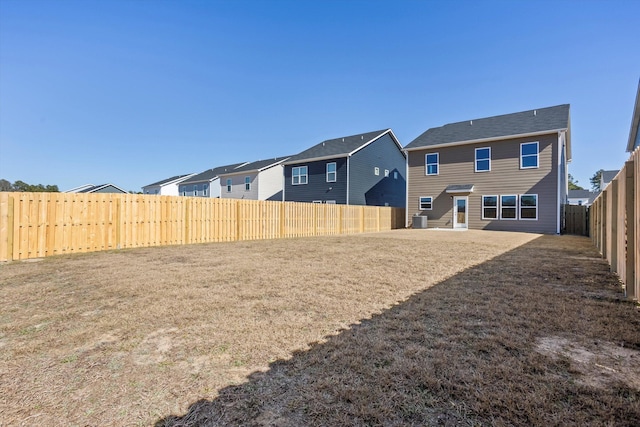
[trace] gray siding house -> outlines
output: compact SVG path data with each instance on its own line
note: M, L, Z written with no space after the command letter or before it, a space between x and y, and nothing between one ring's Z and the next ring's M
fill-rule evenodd
M219 175L230 171L247 163L247 162L222 166L207 170L192 176L179 184L179 195L184 196L217 198L221 197L219 181Z
M160 181L152 183L142 187L143 194L156 195L164 195L179 196L179 184L189 178L196 174L191 174L179 175L164 179Z
M109 193L122 194L126 194L128 192L113 184L109 183L98 185L88 184L65 191L65 193Z
M404 207L406 187L405 172L405 156L397 139L390 128L378 131L338 138L324 141L292 157L284 163L284 189L283 200L303 202Z
M479 229L549 233L560 233L561 221L561 205L567 202L568 187L567 164L571 158L570 106L565 104L546 108L449 124L428 130L406 146L408 179L407 224L413 215L427 216L427 228Z
M287 156L249 163L219 175L220 190L221 198L230 198L256 200L282 200L283 177L282 167L281 163L291 156Z

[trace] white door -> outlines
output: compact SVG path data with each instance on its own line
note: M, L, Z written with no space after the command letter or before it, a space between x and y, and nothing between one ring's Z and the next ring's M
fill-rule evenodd
M468 197L454 196L453 201L453 228L467 229L468 219L467 209L468 201Z

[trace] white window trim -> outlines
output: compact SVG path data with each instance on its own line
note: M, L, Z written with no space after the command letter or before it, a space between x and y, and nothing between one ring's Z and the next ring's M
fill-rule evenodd
M389 170L387 169L384 170L384 175L385 177L389 177Z
M481 209L481 218L484 220L498 220L500 217L501 210L500 209L500 196L498 195L482 195ZM496 197L496 207L495 205L496 212L496 216L495 218L485 217L485 197ZM487 208L493 208L492 206L488 206Z
M499 195L499 207L500 211L499 218L501 220L511 221L511 220L515 221L518 220L518 214L519 210L518 208L519 198L517 194L507 194L503 195ZM503 212L502 197L514 197L516 198L514 207L509 206L505 207L510 209L513 208L515 209L515 218L503 218Z
M539 199L538 194L521 194L520 196L519 194L518 207L518 215L520 220L525 221L537 221L538 219L538 211ZM521 203L522 196L535 196L536 200L535 210L536 214L535 218L523 218L521 214L521 210L523 207L520 203ZM524 207L525 209L533 209L533 207Z
M540 162L540 157L539 159L540 151L539 142L537 141L530 141L532 142L521 143L520 146L520 169L535 169L539 168ZM536 160L536 166L523 166L523 147L524 145L528 145L531 144L536 144L537 149L537 153L535 154ZM535 155L532 154L528 154L527 157L531 157Z
M419 210L423 211L426 210L430 211L433 210L433 197L431 196L420 196L419 199ZM430 208L423 208L422 205L422 199L428 199L426 198L430 199Z
M246 176L244 182L245 192L250 191L251 191L251 178L250 176ZM247 179L249 180L247 183ZM248 189L247 187L248 185Z
M326 182L336 182L337 180L337 163L335 162L330 162L326 164ZM329 167L330 165L334 165L335 167L334 171L332 172L329 171ZM329 178L329 174L333 174L333 179L331 179Z
M292 167L292 174L291 181L292 185L306 185L308 182L308 166L304 165L306 166L302 166ZM297 176L293 173L296 169L301 170L302 168L306 168L306 172L304 175L303 174L299 174L297 175L299 179L297 184L294 181L294 177ZM306 178L304 183L300 182L303 175Z
M437 152L435 153L429 153L425 154L425 175L428 176L432 176L439 175L440 168L439 167L439 153ZM427 163L427 159L429 155L435 155L436 157L436 163L430 163L436 165L437 172L435 173L429 173L428 169L429 163Z
M327 200L326 199L325 204L336 204L336 201L334 200Z
M474 164L475 172L481 173L484 172L490 172L491 170L491 147L481 147L475 149L475 160ZM488 159L479 159L482 161L488 160L489 164L489 168L486 170L479 170L478 167L478 162L479 160L477 156L478 156L478 151L481 150L489 150L489 155Z
M323 202L320 200L313 200L312 203L316 204L320 204Z
M380 174L380 168L378 167L374 167L374 175L379 176Z
M226 181L226 185L227 193L230 193L232 190L232 180L231 178L227 178Z

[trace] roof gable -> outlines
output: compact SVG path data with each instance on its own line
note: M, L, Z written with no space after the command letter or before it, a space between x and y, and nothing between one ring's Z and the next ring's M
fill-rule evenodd
M448 124L440 127L430 128L406 146L405 150L446 144L463 143L469 143L481 140L502 139L531 134L541 134L561 130L569 130L570 125L569 110L569 103L556 106L472 120Z
M184 181L180 184L187 184L203 182L212 181L220 175L226 172L230 171L239 167L247 164L247 162L242 162L244 163L239 163L222 166L206 170L200 173L195 175Z
M294 156L290 157L286 164L298 163L301 161L305 161L328 158L346 157L362 148L364 146L377 139L388 132L391 133L390 129L376 131L326 140ZM393 139L396 141L395 136Z
M269 168L273 166L277 165L291 157L289 156L283 156L265 160L261 160L245 164L236 168L225 173L220 173L220 175L233 174L245 172L261 171Z

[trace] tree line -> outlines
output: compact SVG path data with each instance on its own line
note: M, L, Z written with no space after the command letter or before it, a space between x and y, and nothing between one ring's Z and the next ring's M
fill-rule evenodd
M48 185L38 184L34 185L26 183L20 180L18 180L12 183L5 179L0 179L0 191L7 192L58 192L60 191L57 185Z

